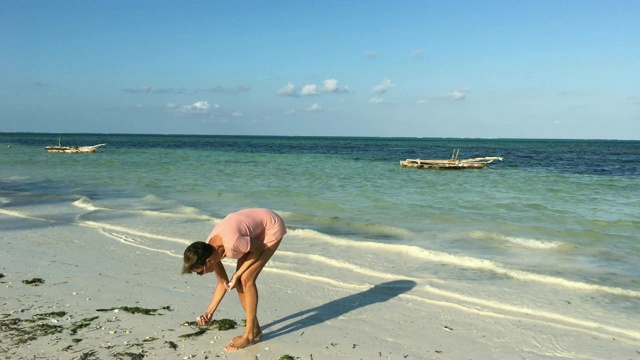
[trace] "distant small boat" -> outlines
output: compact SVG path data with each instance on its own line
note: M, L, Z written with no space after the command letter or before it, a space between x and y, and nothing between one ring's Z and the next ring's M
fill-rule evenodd
M101 147L107 144L100 144L89 146L62 146L60 137L59 139L59 144L45 147L45 151L46 150L51 153L92 153Z
M452 158L448 160L434 160L412 159L408 159L400 161L401 167L417 168L422 169L441 169L445 170L449 169L453 170L458 169L482 169L491 163L496 160L502 161L503 157L488 157L464 159L459 160L458 158L459 149L455 149L453 152Z

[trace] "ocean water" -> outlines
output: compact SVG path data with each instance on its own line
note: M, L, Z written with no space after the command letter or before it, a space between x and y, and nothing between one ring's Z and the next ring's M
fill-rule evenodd
M216 222L230 212L246 207L268 207L281 214L290 232L269 265L269 270L341 287L364 287L396 279L408 279L417 283L406 299L416 302L438 298L502 314L525 313L579 327L604 329L640 340L640 328L631 319L640 312L640 141L477 139L281 137L63 134L62 144L85 145L108 143L94 154L48 154L42 147L57 143L58 134L0 134L0 212L11 216L38 219L43 227L76 224L104 234L117 241L175 262L179 272L183 248L193 241L204 240ZM499 156L505 159L480 170L425 170L400 168L399 161L406 158L450 158L454 148L460 148L460 158ZM11 222L0 225L0 233L11 229ZM561 308L567 304L577 305L570 309Z

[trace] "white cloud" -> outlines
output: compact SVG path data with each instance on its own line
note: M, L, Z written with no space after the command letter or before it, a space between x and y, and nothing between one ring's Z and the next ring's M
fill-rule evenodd
M292 109L285 111L285 114L288 115L292 115L296 114L297 111L295 109Z
M290 83L275 92L282 96L302 96L300 97L318 95L324 93L349 93L349 89L348 86L344 86L341 88L337 79L326 79L321 86L314 84L308 84L303 86L299 93L297 92L297 88L294 84Z
M243 117L244 115L242 111L236 111L232 113L232 116L235 117Z
M341 88L340 89L339 82L337 79L327 79L323 81L323 85L321 89L321 92L330 93L348 93L350 92L348 86L346 85Z
M185 112L199 112L197 113L207 112L210 110L211 106L208 101L198 101L190 105L186 105L181 108Z
M384 79L381 83L375 86L372 90L374 93L379 94L385 93L389 90L393 89L396 85L392 83L390 79Z
M182 114L190 115L195 114L209 114L214 109L220 108L218 104L210 105L208 101L198 101L194 103L187 105L179 106L175 104L171 103L166 105L166 109L175 113Z
M305 109L305 111L310 112L318 112L323 111L322 107L316 103L314 103Z
M416 101L416 104L423 104L427 103L427 101L423 99L420 99Z
M307 96L316 95L319 93L317 85L309 84L311 85L305 85L302 89L300 93L301 96Z
M443 94L440 96L444 99L456 101L460 100L464 100L466 97L466 93L470 90L466 89L456 89L451 92Z
M386 102L384 98L376 97L375 97L371 99L370 98L369 103L375 104L378 104Z
M338 80L334 79L328 79L323 81L323 91L328 92L337 92L339 89L338 84Z
M279 95L284 96L295 96L296 94L296 89L295 85L290 82L289 83L280 89L275 92Z

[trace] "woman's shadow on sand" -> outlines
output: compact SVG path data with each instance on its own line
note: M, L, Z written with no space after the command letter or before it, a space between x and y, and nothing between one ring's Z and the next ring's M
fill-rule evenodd
M293 319L298 319L273 331L265 332L265 338L274 338L297 331L336 318L353 310L373 304L387 301L403 293L410 291L417 284L413 281L407 280L397 280L378 284L365 291L344 297L310 309L303 310L262 326L262 330L264 330Z

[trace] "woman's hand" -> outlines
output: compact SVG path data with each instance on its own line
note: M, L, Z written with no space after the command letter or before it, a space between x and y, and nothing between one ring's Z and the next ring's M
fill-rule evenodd
M204 326L208 325L211 320L211 315L209 315L205 313L205 314L202 315L198 317L196 321L198 325L203 326Z
M236 284L236 274L234 274L229 282L225 284L227 291L231 291L235 286Z

